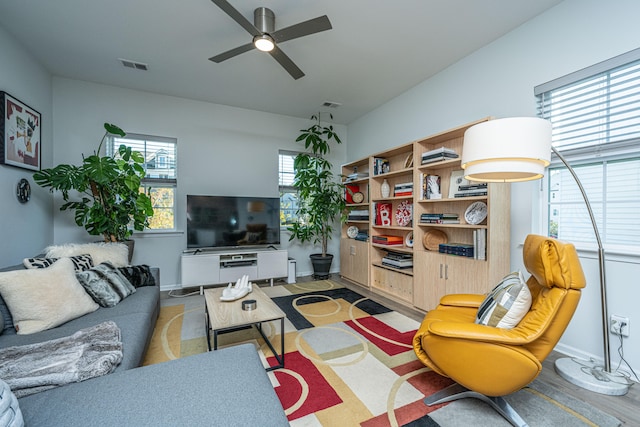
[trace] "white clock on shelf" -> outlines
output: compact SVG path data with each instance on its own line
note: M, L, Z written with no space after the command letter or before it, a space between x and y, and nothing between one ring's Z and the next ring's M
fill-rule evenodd
M364 200L364 194L361 192L356 192L352 194L352 199L354 203L362 203Z

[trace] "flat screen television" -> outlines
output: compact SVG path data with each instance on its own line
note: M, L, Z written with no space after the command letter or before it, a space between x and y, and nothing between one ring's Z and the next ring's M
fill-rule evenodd
M276 245L280 243L280 198L198 195L187 195L187 247L192 249L254 247Z

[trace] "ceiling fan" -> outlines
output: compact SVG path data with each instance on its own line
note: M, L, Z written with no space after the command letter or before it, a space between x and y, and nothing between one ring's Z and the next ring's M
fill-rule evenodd
M243 45L209 58L213 62L219 63L255 48L267 52L296 80L306 75L278 46L279 43L331 29L331 23L326 15L312 19L275 31L275 13L266 7L260 7L254 10L254 20L253 24L225 0L211 0L248 32L253 36L252 42Z

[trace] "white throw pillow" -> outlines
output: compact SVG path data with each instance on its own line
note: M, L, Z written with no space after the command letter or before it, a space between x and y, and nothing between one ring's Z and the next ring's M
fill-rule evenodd
M56 258L78 256L78 255L89 254L93 261L93 265L98 265L104 262L109 262L115 267L123 267L128 265L128 246L122 243L106 243L71 244L60 245L54 246L50 246L45 249L45 256L48 258Z
M520 271L511 273L503 278L501 282L489 293L479 308L475 323L490 326L501 328L510 329L516 326L522 319L530 309L532 302L532 297L528 287Z
M66 257L56 262L48 268L19 270L0 273L0 293L4 299L13 317L13 323L18 334L29 334L49 329L86 314L94 311L99 307L86 292L75 276L75 271L72 261Z

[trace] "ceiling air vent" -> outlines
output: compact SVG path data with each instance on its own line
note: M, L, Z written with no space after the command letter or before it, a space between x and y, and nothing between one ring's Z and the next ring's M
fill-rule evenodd
M124 67L140 70L147 71L148 69L148 65L143 63L133 61L125 59L119 58L119 60L122 64Z
M341 103L330 101L326 101L321 105L324 107L332 108L336 108L342 105Z

